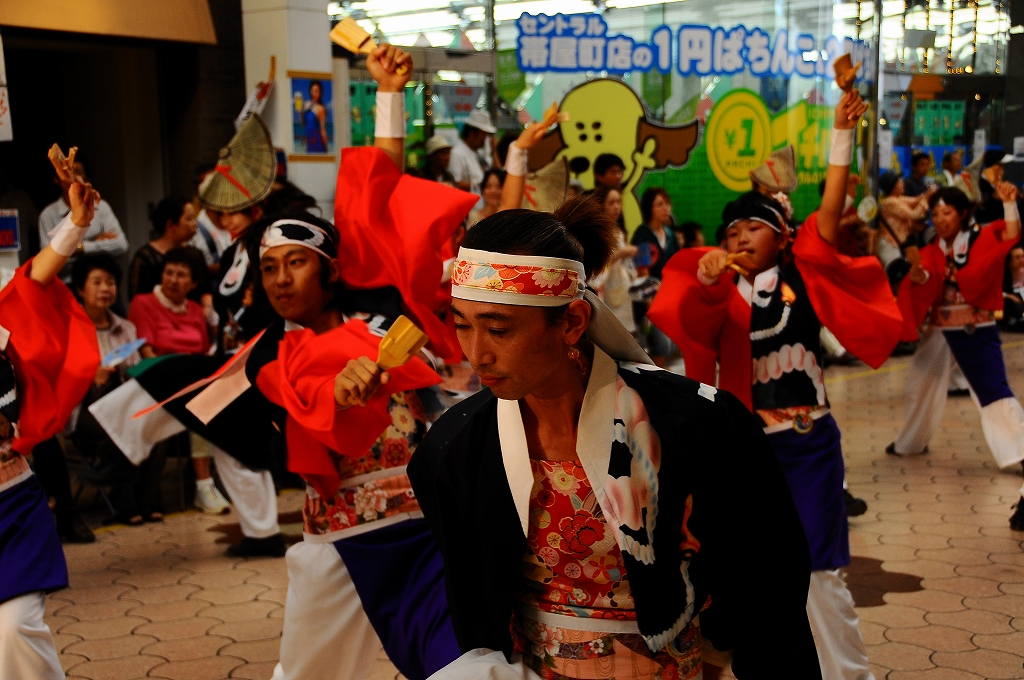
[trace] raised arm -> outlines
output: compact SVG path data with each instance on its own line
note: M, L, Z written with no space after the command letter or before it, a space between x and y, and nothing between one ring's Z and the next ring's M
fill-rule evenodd
M99 193L95 191L89 183L75 182L70 185L69 192L71 210L54 231L50 241L33 259L30 274L30 278L45 286L53 280L82 241L94 217L96 207L100 201Z
M860 97L858 91L854 90L843 96L836 108L833 127L832 148L826 173L825 187L817 221L819 233L824 240L831 244L836 244L839 220L844 209L848 178L856 126L861 116L867 109L867 105Z
M528 126L510 146L505 165L507 175L503 186L502 197L499 210L519 208L522 202L525 186L525 177L527 173L528 150L536 145L544 136L547 131L558 119L558 113L557 108L553 106L545 114L543 119Z
M366 57L366 67L378 84L376 99L376 109L375 146L383 150L400 169L405 169L404 144L406 127L404 103L404 88L410 78L412 71L412 56L393 45L382 44ZM401 63L408 66L401 75L397 71Z
M1004 210L1004 220L1006 225L1003 234L1003 241L1015 241L1019 239L1021 232L1021 225L1019 213L1017 206L1018 190L1011 182L1001 182L996 188L996 194L1003 204Z

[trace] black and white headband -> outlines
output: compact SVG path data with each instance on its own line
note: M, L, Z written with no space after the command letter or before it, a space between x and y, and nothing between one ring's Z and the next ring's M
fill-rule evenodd
M788 223L781 213L765 201L760 201L754 205L747 204L740 206L742 201L738 200L728 205L724 217L733 211L732 219L726 224L726 230L742 221L752 221L764 224L778 233L783 234L788 232Z
M261 259L269 249L284 245L296 245L310 249L328 259L335 259L337 255L337 243L335 235L314 224L296 219L282 219L272 223L264 232L261 239L259 253Z

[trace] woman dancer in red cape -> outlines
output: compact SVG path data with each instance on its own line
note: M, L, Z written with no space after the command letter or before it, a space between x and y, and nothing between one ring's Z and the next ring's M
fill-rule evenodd
M887 452L896 455L926 454L928 443L940 425L952 367L947 357L950 352L970 386L972 397L979 409L984 437L1000 469L1013 469L1024 460L1024 410L1009 387L995 316L1003 308L1002 275L1005 257L1020 239L1021 225L1016 202L1017 188L1005 181L996 186L996 194L1003 203L1004 219L980 226L973 221L971 202L961 190L951 186L938 190L930 199L931 218L937 233L936 241L920 249L920 259L900 285L898 300L905 319L904 340L917 340L919 325L925 330L908 369L905 423ZM1012 530L1024 531L1024 486L1010 523Z
M26 461L35 446L62 431L73 408L86 394L101 360L94 326L66 286L56 276L84 238L100 198L90 185L79 180L69 185L71 211L52 233L51 242L34 258L18 269L13 280L0 292L0 408L0 604L0 678L56 680L65 678L48 625L43 622L45 594L68 586L67 564L44 491Z

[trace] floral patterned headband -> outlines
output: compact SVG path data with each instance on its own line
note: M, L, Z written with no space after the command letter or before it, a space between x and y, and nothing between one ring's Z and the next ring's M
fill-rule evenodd
M583 298L586 278L582 262L568 259L536 256L524 256L461 248L454 265L452 279L452 294L454 298L463 300L524 306L551 307L564 305Z

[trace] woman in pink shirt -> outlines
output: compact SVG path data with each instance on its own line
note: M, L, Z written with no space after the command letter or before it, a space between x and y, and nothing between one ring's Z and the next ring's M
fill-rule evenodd
M201 306L186 296L196 287L201 273L196 270L199 265L198 259L185 248L176 248L167 252L164 257L161 281L151 292L138 294L132 300L129 307L129 319L136 325L138 337L147 339L147 343L140 352L144 358L173 353L202 354L209 350L210 344L207 322Z
M201 305L186 297L199 283L205 264L201 254L192 247L180 247L169 250L163 257L163 266L160 284L154 287L152 292L137 294L129 304L129 318L136 326L138 337L147 339L147 343L139 352L145 358L174 353L189 354L206 354L210 348L209 325L216 326L216 319L209 323ZM205 512L220 514L229 511L229 504L215 487L210 470L209 444L197 436L191 436L192 459L197 481L196 505Z

